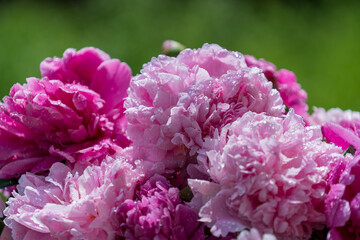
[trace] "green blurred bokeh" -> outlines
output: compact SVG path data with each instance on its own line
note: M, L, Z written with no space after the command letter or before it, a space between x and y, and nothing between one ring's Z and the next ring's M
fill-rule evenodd
M46 57L61 56L65 49L71 47L79 49L85 46L95 46L130 65L134 75L138 73L142 65L161 52L161 42L167 39L176 40L191 48L198 48L205 42L218 44L230 50L238 51L271 61L281 68L286 68L295 72L299 82L308 94L310 107L319 106L327 108L336 107L360 111L360 13L360 1L304 0L271 1L199 0L166 1L162 0L115 0L21 1L16 0L8 1L0 1L0 95L7 95L12 84L17 82L24 83L27 76L39 76L39 64Z

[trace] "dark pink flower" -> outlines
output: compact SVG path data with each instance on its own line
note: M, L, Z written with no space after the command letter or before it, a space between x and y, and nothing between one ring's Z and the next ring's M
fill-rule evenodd
M351 159L348 155L348 160L339 162L333 166L329 183L330 188L327 199L325 201L325 206L326 224L330 230L327 239L331 240L350 239L357 239L360 234L360 188L359 184L360 178L360 156L357 156Z
M140 239L147 240L157 239L162 240L170 239L177 240L188 239L197 240L205 238L204 232L204 228L198 221L198 216L196 212L189 207L183 204L179 196L179 190L172 187L163 176L155 175L143 185L137 193L134 200L127 200L118 207L117 212L118 219L123 237L130 240Z
M27 171L36 172L41 172L49 169L54 162L65 160L68 164L78 163L85 166L90 163L97 164L107 155L111 155L130 144L125 133L126 121L122 106L131 75L131 71L127 65L115 59L107 59L107 55L99 50L91 48L85 48L76 53L73 49L65 51L63 59L47 59L40 65L44 78L40 79L34 78L27 79L27 85L14 84L10 92L10 96L5 97L0 106L0 178L9 178L19 176Z
M257 67L261 69L264 73L267 79L272 82L274 86L280 93L280 95L285 105L289 108L293 108L296 114L304 117L308 117L308 106L306 103L307 99L307 95L306 93L297 82L297 79L294 73L290 71L285 69L280 69L278 72L275 65L263 59L257 59L250 55L245 55L245 59L246 63L249 67Z
M123 103L124 99L127 95L127 90L131 76L131 70L127 64L116 59L111 59L109 55L98 49L90 47L86 47L76 52L76 49L67 49L64 53L62 58L55 57L45 59L40 65L41 75L49 79L60 80L66 83L75 83L87 86L94 91L98 93L105 102L102 112L112 114L115 118L123 117Z

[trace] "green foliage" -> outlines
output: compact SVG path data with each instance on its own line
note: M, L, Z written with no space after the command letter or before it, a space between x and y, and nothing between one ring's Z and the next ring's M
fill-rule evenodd
M0 85L1 96L8 94L11 85L17 82L24 83L26 77L39 76L39 63L47 56L60 56L66 48L73 47L78 49L87 46L95 46L128 63L136 74L144 63L160 53L162 41L168 39L176 40L191 48L200 47L204 42L217 43L226 48L261 57L273 62L280 68L286 68L295 72L303 88L308 92L310 105L321 106L326 108L338 107L360 111L360 98L358 92L360 88L360 47L359 42L360 34L358 10L360 6L360 1L282 1L276 0L272 1L198 0L169 1L163 0L137 0L41 1L0 1Z

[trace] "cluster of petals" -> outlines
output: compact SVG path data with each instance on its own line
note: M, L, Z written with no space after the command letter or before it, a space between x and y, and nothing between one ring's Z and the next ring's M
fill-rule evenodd
M54 163L47 177L26 173L20 179L17 192L13 192L13 197L8 200L8 206L3 213L7 216L4 223L12 230L13 240L54 239L114 239L118 235L119 225L116 220L116 208L127 199L133 199L135 188L144 176L142 168L131 163L125 155L114 158L109 157L98 166L94 165L87 167L82 174L72 172L70 168L61 163Z
M326 235L328 240L355 239L360 236L360 114L349 110L315 108L313 115L308 115L307 95L298 83L294 73L285 69L278 70L275 65L265 60L227 50L215 44L206 44L198 49L187 49L175 41L166 41L163 46L164 53L175 57L160 55L144 65L140 73L133 78L128 65L95 48L87 47L80 50L67 49L61 57L46 58L40 65L41 78L28 78L26 84L15 84L0 104L0 178L2 183L18 181L18 185L0 190L9 198L6 204L0 200L0 217L4 217L5 226L0 239L28 240L83 239L200 240L251 240L310 239Z
M210 180L202 179L189 179L189 184L194 194L191 204L199 211L200 220L208 224L214 236L225 236L230 232L237 232L247 228L255 227L263 233L270 233L280 238L309 238L313 229L324 227L325 221L322 204L326 196L327 176L330 170L331 162L343 160L342 149L322 141L322 135L319 127L306 127L301 117L290 111L285 117L275 117L249 112L239 119L226 127L212 138L206 138L203 149L199 151L198 161L209 175Z
M121 148L130 145L125 133L126 120L124 116L123 102L131 76L131 70L126 64L111 58L102 51L92 48L85 48L77 52L72 49L65 51L63 59L56 58L44 60L41 65L42 79L34 78L28 78L26 85L15 84L10 91L10 95L5 97L0 105L0 178L18 177L27 171L36 172L41 172L49 169L54 162L66 160L70 164L78 162L86 167L89 163L96 164L107 155L112 155Z
M360 176L360 155L352 158L347 154L347 159L343 161L339 161L333 164L329 179L329 192L325 202L326 225L330 229L328 233L327 239L331 240L352 239L357 239L360 234L360 190L359 186Z
M278 92L272 88L272 83L268 81L260 69L247 67L243 55L237 52L232 52L213 44L205 44L201 49L185 49L176 58L161 55L143 66L140 74L132 78L129 91L129 97L125 100L126 115L128 122L127 134L135 146L143 150L143 159L150 155L150 159L166 159L167 168L183 167L185 155L194 156L198 149L202 147L204 137L213 134L216 129L220 129L227 124L234 121L248 111L259 112L265 112L269 115L280 116L284 111L284 106Z
M360 217L360 190L357 185L360 180L359 172L360 168L359 161L360 137L360 113L349 110L344 111L338 108L334 108L327 111L322 108L314 108L314 112L307 120L309 124L321 126L324 138L329 142L331 142L345 150L347 150L351 153L356 155L355 158L345 161L338 161L332 166L332 170L330 174L328 183L329 187L328 197L325 201L326 226L330 229L327 238L331 240L354 239L360 234L360 224L358 224Z
M121 235L127 239L147 239L151 240L154 239L165 240L169 239L176 240L188 239L197 240L205 238L204 227L198 221L198 216L196 212L188 206L182 204L179 194L179 189L171 186L164 176L158 175L154 175L138 190L134 199L127 200L118 207L117 212L119 225L122 233Z
M256 228L252 228L249 230L245 230L241 232L238 236L236 240L276 240L276 238L275 236L271 234L267 234L261 235L257 229Z
M294 73L286 69L280 69L278 72L275 65L263 59L257 59L253 56L249 55L245 55L245 59L246 63L249 67L257 67L261 69L264 73L267 79L273 83L274 87L278 90L283 101L285 105L289 108L293 108L296 114L304 117L308 117L308 105L306 104L307 98L307 93L301 87L297 82L297 79Z
M314 108L314 112L307 120L309 124L314 125L321 125L323 134L325 139L329 142L331 142L339 146L344 150L347 150L351 146L356 150L360 150L360 113L355 111L347 110L342 110L338 108L334 108L327 111L322 108Z

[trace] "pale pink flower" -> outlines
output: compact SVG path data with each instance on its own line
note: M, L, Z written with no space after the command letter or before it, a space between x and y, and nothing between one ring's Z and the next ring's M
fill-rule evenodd
M342 150L334 145L323 142L320 127L306 127L301 117L291 111L283 118L249 112L231 124L227 125L220 133L211 138L206 138L203 148L199 151L198 162L209 175L210 180L190 179L189 184L195 196L191 204L198 209L202 221L208 224L214 236L225 236L230 232L237 232L247 228L255 227L265 233L271 233L280 238L294 237L303 238L309 238L313 228L323 227L325 223L325 216L321 208L326 195L325 193L328 173L331 168L331 162L343 160Z
M11 229L14 240L53 239L114 239L118 235L119 225L115 214L117 207L127 199L133 199L136 186L143 180L144 172L139 161L135 166L123 154L114 159L109 157L98 166L93 165L86 168L81 175L77 172L73 173L70 168L61 163L53 164L47 177L26 173L20 179L17 192L13 192L13 197L8 200L8 206L3 213L7 216L4 223Z
M274 87L278 90L283 101L285 105L289 108L293 108L296 114L303 116L304 118L308 117L308 105L306 104L307 98L307 94L301 87L297 82L297 79L294 73L290 71L285 69L280 69L278 72L275 65L263 59L257 59L250 55L245 55L245 59L246 63L249 67L257 67L262 69L267 79L273 83Z
M310 125L322 125L329 122L339 124L345 127L350 128L355 131L359 131L360 134L360 129L358 129L360 124L360 113L355 111L347 110L343 110L339 108L335 108L329 109L327 112L326 110L322 108L314 107L314 111L312 115L307 119Z
M41 172L49 169L54 162L66 160L68 164L80 163L85 167L89 164L98 164L104 157L115 153L130 143L125 133L126 121L123 111L123 102L131 75L131 70L126 64L114 59L105 58L106 54L92 48L86 48L77 52L71 49L66 51L63 60L57 58L45 60L42 64L42 72L45 77L41 79L33 78L28 79L25 85L15 84L10 91L10 96L6 96L0 106L0 178L18 177L27 171L36 172ZM60 80L50 80L48 78L57 78ZM104 58L94 60L96 56Z
M185 166L186 156L195 156L198 149L202 147L204 137L213 134L215 129L219 129L229 123L234 121L248 111L259 112L264 112L270 115L279 116L284 112L284 106L278 92L272 88L272 84L265 77L258 68L248 68L245 63L243 55L237 52L232 52L213 44L205 44L201 49L187 49L183 51L175 58L161 55L143 66L140 74L132 78L130 85L129 96L125 102L126 114L128 121L127 133L134 144L139 150L140 157L161 161L165 159L165 164L168 169L174 169Z

